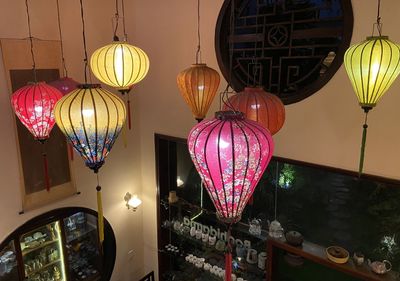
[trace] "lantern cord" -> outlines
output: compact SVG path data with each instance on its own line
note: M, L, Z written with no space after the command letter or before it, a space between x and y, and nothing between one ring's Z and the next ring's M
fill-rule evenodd
M122 21L123 25L124 41L127 42L128 40L128 38L126 30L125 14L125 7L124 0L121 0L122 8Z
M359 178L360 178L363 171L363 167L365 154L366 140L367 134L367 130L368 126L367 124L368 110L365 110L365 119L363 127L362 139L361 146L360 156L359 169L359 174L358 172Z
M196 64L201 63L202 59L201 54L201 43L200 26L200 0L197 0L197 32L198 42L196 54Z
M45 186L48 193L50 190L50 184L48 168L48 162L47 155L44 142L41 142L42 146L42 154L43 160L44 178Z
M277 160L276 165L276 172L275 189L275 198L274 215L274 219L277 220L277 200L278 192L279 172L279 163Z
M83 0L80 0L81 15L82 27L83 44L84 50L84 80L86 85L87 83L87 77L88 61L87 48L86 41L85 26L84 13L83 4Z
M236 1L232 0L231 5L230 24L230 35L231 39L229 41L229 79L227 89L231 85L232 81L233 63L233 49L234 45L233 41L234 37L234 18L235 2Z
M232 247L230 239L231 237L231 233L232 225L230 224L228 225L227 238L227 250L225 256L225 280L227 281L231 281L232 279Z
M374 23L373 28L372 34L374 37L375 25L376 25L378 32L379 36L381 36L382 32L382 25L381 21L380 10L381 0L378 0L377 14L376 23Z
M253 65L253 86L255 86L257 85L256 80L257 74L257 70L260 68L257 68L258 63L257 50L257 46L258 40L257 42L258 27L259 9L258 1L256 1L256 15L255 32L254 51L254 55L252 63ZM249 78L248 81L250 78L249 76Z
M31 26L29 9L28 0L25 0L27 17L28 28L30 44L30 49L32 60L32 67L34 79L34 82L37 82L36 65L36 63L34 53L33 39L31 30Z
M63 40L62 33L61 24L60 11L59 4L59 0L56 0L57 8L57 12L58 26L60 42L61 49L62 63L64 74L65 77L68 77L68 72L66 66L64 54Z
M116 0L115 3L116 7L114 8L116 8L115 17L116 22L114 30L113 39L115 41L119 41L119 39L117 35L117 33L119 25L119 17L118 4L118 0Z

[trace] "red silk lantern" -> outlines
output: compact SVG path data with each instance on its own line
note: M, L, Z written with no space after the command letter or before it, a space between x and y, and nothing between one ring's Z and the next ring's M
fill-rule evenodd
M14 92L11 97L11 103L15 113L21 122L32 134L36 140L43 144L49 137L51 131L55 124L55 120L53 110L56 103L62 96L62 95L57 89L42 82L38 83L33 83L23 87ZM46 188L48 192L50 189L50 184L48 174L48 166L46 153L44 151L43 153L44 175Z
M255 188L267 166L272 156L274 146L272 137L268 130L256 122L244 118L243 112L221 111L216 113L215 119L203 121L192 128L188 138L188 148L193 162L216 209L218 219L228 225L228 241L230 234L230 228L232 224L240 221L242 212L253 193ZM228 242L228 253L226 255L226 280L231 280L231 249Z
M285 108L283 103L277 96L267 92L260 87L246 87L243 91L234 95L229 98L229 106L236 110L244 113L246 118L258 122L270 131L272 135L278 132L283 126L285 119ZM224 110L228 110L228 105L224 105Z
M50 82L49 85L50 85L57 89L61 92L63 96L69 93L78 88L79 83L71 78L67 77L64 77L57 80Z
M50 137L49 135L55 123L53 110L56 103L63 95L55 88L43 82L35 83L22 87L12 94L11 100L12 106L17 116L22 123L32 134L36 140L43 142Z
M79 84L78 82L67 76L51 82L48 84L59 90L62 94L64 96L68 94L74 90L78 88ZM72 161L74 158L73 148L72 144L68 143L70 158Z

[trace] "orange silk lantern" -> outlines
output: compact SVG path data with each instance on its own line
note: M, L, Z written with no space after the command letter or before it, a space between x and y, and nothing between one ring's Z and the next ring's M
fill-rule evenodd
M203 63L196 63L189 68L184 70L177 75L177 83L180 91L187 104L188 104L196 120L200 121L204 119L211 104L217 92L220 81L220 77L217 71L209 67Z
M237 111L243 112L246 118L257 122L269 130L272 135L278 132L283 126L285 119L285 108L283 103L277 96L267 92L260 87L246 87L243 91L231 96L228 103L224 105L224 110L228 110L232 108Z

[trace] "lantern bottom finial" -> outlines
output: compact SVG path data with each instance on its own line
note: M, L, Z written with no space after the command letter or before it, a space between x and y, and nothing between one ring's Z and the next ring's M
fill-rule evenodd
M218 220L226 224L231 225L229 224L234 224L240 221L241 219L241 215L234 217L228 217L228 218L221 215L222 214L217 213L217 215L216 215Z

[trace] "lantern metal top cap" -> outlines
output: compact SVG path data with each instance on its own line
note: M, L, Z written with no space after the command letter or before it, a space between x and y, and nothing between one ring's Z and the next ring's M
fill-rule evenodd
M191 67L203 67L208 65L205 63L195 63L191 65L193 66Z
M377 39L388 40L389 38L389 36L386 36L383 35L379 36L369 36L365 39L368 40L379 40Z
M219 111L215 113L215 118L219 119L220 120L244 120L245 118L243 113L238 111Z
M78 88L81 89L88 89L101 88L101 85L99 84L82 84L78 85Z

